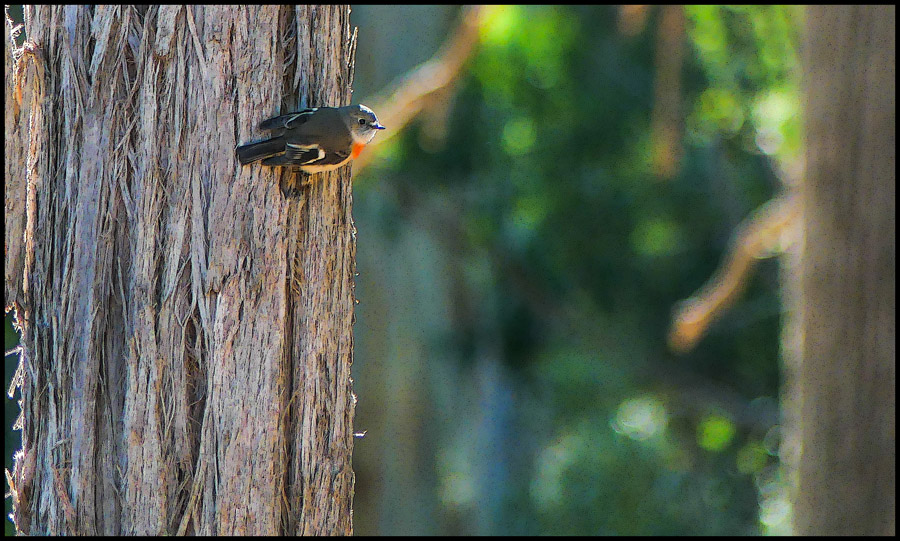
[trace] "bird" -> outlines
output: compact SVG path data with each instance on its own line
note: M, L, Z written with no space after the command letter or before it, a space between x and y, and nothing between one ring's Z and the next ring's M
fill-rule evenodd
M297 166L303 173L314 174L337 169L357 157L365 146L370 143L378 131L386 128L379 123L374 112L363 104L340 107L320 107L310 108L269 118L259 124L259 129L272 131L276 134L269 139L238 146L236 151L239 162L244 165L260 161L262 166Z

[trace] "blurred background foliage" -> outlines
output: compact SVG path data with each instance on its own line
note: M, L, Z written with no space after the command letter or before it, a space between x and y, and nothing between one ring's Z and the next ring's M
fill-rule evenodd
M354 385L358 400L355 430L366 434L356 441L354 525L357 534L662 534L731 535L789 533L791 515L778 458L779 352L781 309L777 263L762 262L740 301L717 322L693 352L676 356L665 345L672 310L706 281L718 265L737 224L778 192L801 152L798 46L803 14L800 7L505 6L487 8L479 27L479 45L451 90L387 143L354 180L354 218L358 229ZM459 22L458 6L354 6L351 19L360 28L353 102L362 102L432 55ZM6 437L7 469L19 435ZM8 428L19 410L11 399L5 408ZM7 317L6 350L17 343ZM17 358L6 356L7 384ZM660 86L666 68L677 77Z
M802 9L776 6L690 6L667 15L661 7L506 7L491 7L481 18L479 45L451 91L443 120L428 110L377 151L378 155L354 179L354 213L358 234L357 323L355 327L354 387L359 398L355 428L367 434L355 444L354 466L357 476L354 522L358 534L748 534L789 532L790 512L778 459L779 334L781 310L777 262L762 262L740 301L720 319L694 351L678 357L666 348L666 334L674 307L701 286L715 270L738 223L780 191L782 178L801 151L798 46ZM458 22L456 7L357 7L350 16L360 28L354 100L364 103L396 77L431 57ZM674 88L656 87L669 59L676 63ZM674 131L676 138L657 137L659 130ZM674 111L660 111L661 95Z

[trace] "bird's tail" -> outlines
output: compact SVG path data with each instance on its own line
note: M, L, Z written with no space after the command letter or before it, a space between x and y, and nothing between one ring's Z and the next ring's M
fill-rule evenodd
M280 136L271 139L239 146L236 149L238 158L241 164L245 165L263 159L268 158L280 153L284 152L285 148L284 138Z

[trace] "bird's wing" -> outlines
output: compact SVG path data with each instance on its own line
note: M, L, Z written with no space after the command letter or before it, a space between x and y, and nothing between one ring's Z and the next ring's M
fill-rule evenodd
M348 161L350 153L346 151L334 151L326 153L319 145L313 144L306 145L287 143L284 154L267 158L262 161L262 165L271 166L280 166L293 165L305 167L309 167L311 171L324 170L329 170L341 165Z
M258 127L265 130L284 129L294 128L308 121L318 108L311 108L295 112L285 114L270 118L261 122Z
M341 165L347 161L351 153L344 151L331 151L322 155L317 159L305 163L304 165L311 166L334 166Z
M325 156L325 152L317 145L302 145L287 143L285 146L285 151L283 155L275 156L263 160L262 164L267 166L280 165L303 165L315 162Z

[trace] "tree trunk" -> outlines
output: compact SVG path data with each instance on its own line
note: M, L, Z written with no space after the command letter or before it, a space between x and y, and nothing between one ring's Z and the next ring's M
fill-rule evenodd
M27 49L16 65L18 97L7 97L8 158L20 159L12 173L7 168L7 224L23 221L20 243L7 232L6 299L16 303L23 344L20 373L23 415L23 447L13 475L14 517L18 531L35 534L199 534L208 535L351 534L353 397L350 377L355 246L349 168L316 176L298 199L285 200L278 184L291 173L237 163L234 146L260 137L258 121L299 105L347 105L350 97L349 7L38 6L26 8Z
M794 307L799 328L795 341L800 361L796 366L796 403L799 408L799 456L795 510L795 532L802 535L893 535L895 531L895 61L895 7L890 6L808 7L806 74L807 96L807 176L801 190L804 212L805 243L798 262L800 291Z

